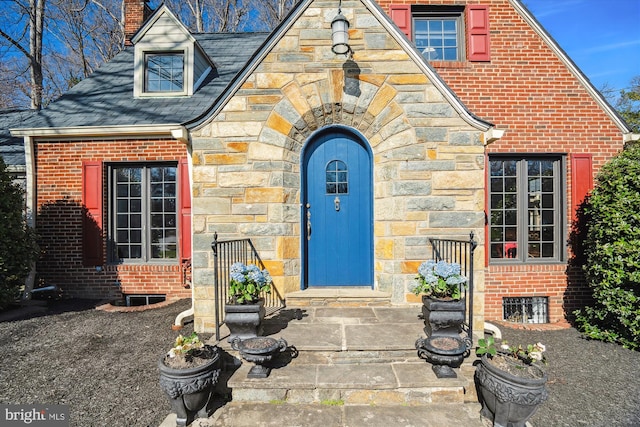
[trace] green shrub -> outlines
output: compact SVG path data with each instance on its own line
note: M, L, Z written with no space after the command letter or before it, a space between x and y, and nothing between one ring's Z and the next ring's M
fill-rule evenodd
M4 161L0 157L0 298L0 309L3 309L18 298L21 286L23 285L37 254L37 248L33 231L25 223L23 212L24 201L22 188L13 183L11 177L8 173Z
M586 281L593 294L593 304L575 312L578 327L587 336L594 339L619 343L630 349L640 349L640 144L634 144L629 146L602 168L597 178L597 184L584 208L586 223L584 246L585 263L584 268Z

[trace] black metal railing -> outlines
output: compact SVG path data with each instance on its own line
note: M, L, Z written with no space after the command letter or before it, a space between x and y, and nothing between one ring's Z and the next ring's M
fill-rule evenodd
M224 306L229 300L230 271L233 264L239 262L257 265L261 270L265 268L264 264L251 240L247 238L243 239L223 241L218 241L218 235L214 232L214 240L212 243L212 247L214 258L214 280L215 314L216 340L220 341L220 327L224 321ZM274 286L271 286L271 293L263 293L259 296L264 299L264 305L267 310L275 311L285 306L284 300L277 291Z
M467 329L468 338L473 342L473 308L474 286L474 252L477 246L477 243L474 238L474 233L470 232L469 240L454 240L448 239L428 238L432 248L432 256L434 260L438 261L442 260L459 264L461 268L461 274L468 278L468 287L464 290L463 294L467 301L468 310L465 307L465 325Z

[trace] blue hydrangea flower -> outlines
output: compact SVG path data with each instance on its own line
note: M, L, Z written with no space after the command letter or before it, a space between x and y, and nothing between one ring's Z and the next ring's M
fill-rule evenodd
M427 260L420 265L418 269L418 273L423 276L425 276L428 274L432 274L433 269L436 264L435 261L431 260Z
M266 282L262 273L260 270L254 271L256 270L250 270L248 274L249 280L261 286L265 284L265 282Z
M231 279L232 280L239 283L245 283L245 275L242 273L237 271L233 271L230 275Z
M457 285L462 284L466 282L466 278L464 276L458 275L451 275L453 276L449 276L446 280L447 285Z
M458 263L449 263L445 261L441 261L427 260L418 267L418 284L414 287L413 292L417 295L422 293L438 297L447 297L460 298L460 291L465 285L468 279L460 274L461 268Z
M423 278L426 283L433 284L438 282L438 277L432 272L434 271L427 271L426 274L423 275Z
M434 269L435 274L445 279L453 274L454 274L452 266L454 264L451 264L445 261L438 261L434 267L433 271Z
M237 262L232 265L230 271L231 274L235 273L244 274L246 269L246 266L241 262Z
M271 277L269 272L265 269L261 271L266 282L267 283L271 283L272 281L272 277Z

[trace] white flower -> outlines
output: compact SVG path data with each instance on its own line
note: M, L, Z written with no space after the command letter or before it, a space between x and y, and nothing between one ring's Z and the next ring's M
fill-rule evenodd
M529 357L533 360L537 361L541 361L543 357L543 356L541 351L534 351L529 353Z
M545 345L542 344L538 342L538 343L535 344L535 348L540 352L542 352L546 351L546 349Z
M508 344L502 344L501 347L502 350L509 350L509 348L510 348Z

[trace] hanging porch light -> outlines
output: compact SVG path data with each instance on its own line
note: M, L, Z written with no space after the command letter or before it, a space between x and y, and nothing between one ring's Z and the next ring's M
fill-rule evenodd
M349 26L349 22L345 16L341 13L341 0L340 0L338 13L331 22L332 36L332 51L336 54L348 54L351 50L349 43L349 36L348 32Z

